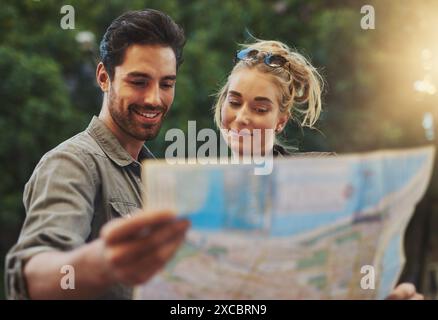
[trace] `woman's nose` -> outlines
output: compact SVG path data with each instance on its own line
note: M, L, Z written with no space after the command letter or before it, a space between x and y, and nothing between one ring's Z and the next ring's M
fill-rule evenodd
M239 123L243 125L249 125L250 123L250 115L248 111L248 107L245 105L243 105L238 111L236 117L236 121Z

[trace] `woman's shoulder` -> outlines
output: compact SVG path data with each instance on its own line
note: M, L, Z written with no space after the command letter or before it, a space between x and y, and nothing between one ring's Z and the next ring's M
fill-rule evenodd
M334 152L293 152L295 153L291 153L287 156L311 157L321 157L334 156L338 155Z
M280 156L305 157L318 157L337 156L336 152L304 152L296 151L292 152L285 149L283 146L279 145L275 145L273 149L273 153L274 157Z

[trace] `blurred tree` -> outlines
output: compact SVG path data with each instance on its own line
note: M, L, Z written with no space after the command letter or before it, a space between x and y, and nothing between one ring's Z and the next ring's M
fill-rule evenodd
M87 90L88 96L79 95L85 79L85 88L90 88L90 80L83 71L86 63L79 50L73 34L59 28L59 7L53 3L37 3L30 1L20 2L6 1L0 14L0 73L3 79L0 85L0 95L2 99L0 118L0 172L2 179L0 186L0 272L3 274L4 256L6 252L16 240L24 217L22 194L24 186L35 166L43 154L65 139L76 133L89 121L90 113L89 107L93 102L96 111L97 90ZM3 297L3 275L2 278L0 290L0 298ZM72 100L80 103L73 106Z

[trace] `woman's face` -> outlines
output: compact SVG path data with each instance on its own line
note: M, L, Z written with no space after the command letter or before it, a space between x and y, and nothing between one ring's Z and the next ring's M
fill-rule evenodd
M287 115L280 112L279 103L280 93L279 89L275 84L271 75L259 71L255 69L248 69L244 68L230 75L228 92L221 110L221 123L225 139L233 152L237 152L241 155L246 154L253 154L253 151L260 150L262 154L271 150L274 144L275 130L281 131L288 119ZM251 149L252 144L260 144L259 149ZM251 141L249 145L243 141Z

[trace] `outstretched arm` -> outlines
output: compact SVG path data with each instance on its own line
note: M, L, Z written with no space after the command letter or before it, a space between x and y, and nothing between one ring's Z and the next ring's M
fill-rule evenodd
M147 213L134 214L131 218L117 219L106 224L101 232L100 238L69 252L52 251L39 253L31 258L25 265L24 272L30 297L34 299L84 299L95 298L104 293L108 288L116 283L121 283L127 285L136 285L147 281L169 261L183 241L189 225L187 220L178 220L171 212ZM61 286L61 279L66 275L59 271L65 264L74 267L74 290L64 290Z

